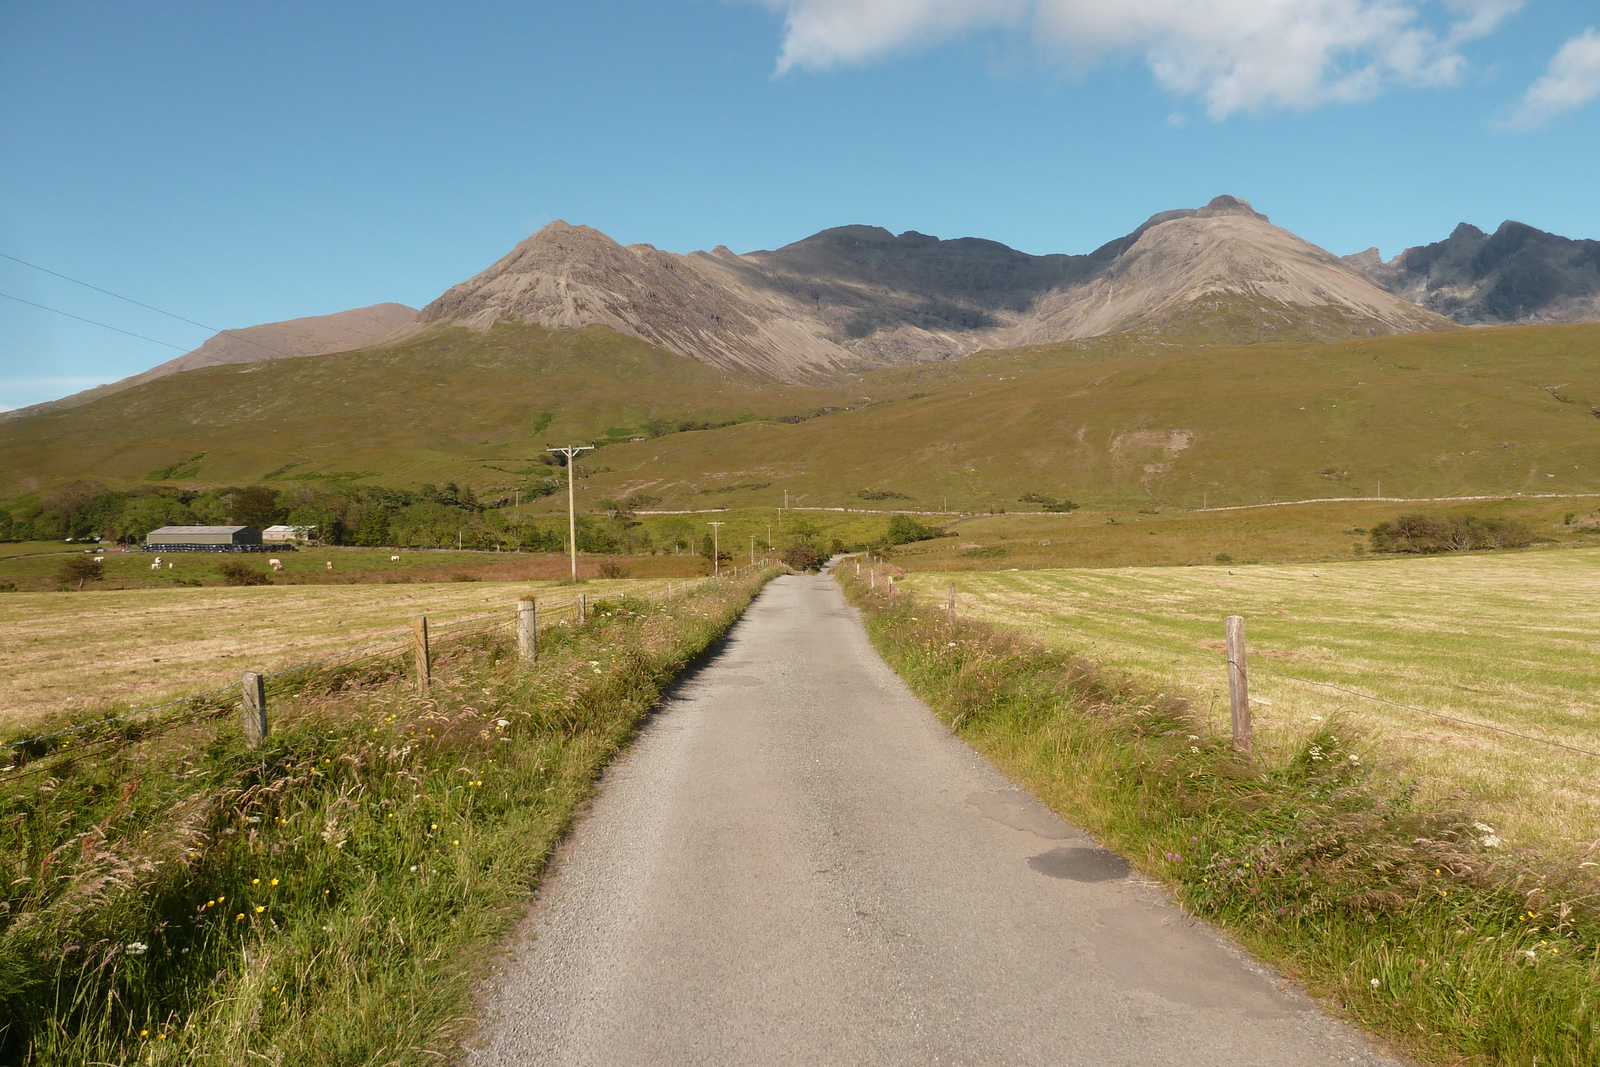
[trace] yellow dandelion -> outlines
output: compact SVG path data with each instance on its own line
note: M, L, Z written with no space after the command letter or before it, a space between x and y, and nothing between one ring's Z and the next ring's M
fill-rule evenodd
M250 881L252 885L260 885L260 878L254 878Z
M237 913L236 916L236 921L242 920L246 917L244 913Z
M157 1035L157 1039L163 1041L167 1039L167 1035L163 1033Z
M275 878L271 878L269 882L269 886L277 886L279 883L279 879Z
M265 907L260 905L254 906L254 911L258 914L264 912Z
M138 1035L142 1038L148 1036L148 1030L141 1030Z
M458 839L454 840L452 840L452 845L459 845L460 843Z

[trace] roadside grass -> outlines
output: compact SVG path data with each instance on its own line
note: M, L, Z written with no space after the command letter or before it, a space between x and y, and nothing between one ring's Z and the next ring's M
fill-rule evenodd
M1048 805L1166 884L1183 906L1222 928L1351 1018L1420 1062L1457 1067L1580 1067L1600 1058L1600 1008L1593 993L1600 978L1600 883L1589 870L1551 862L1536 852L1506 847L1467 806L1428 802L1369 748L1353 725L1330 719L1290 750L1242 759L1181 689L1052 649L979 620L945 621L943 606L905 591L890 597L850 575L841 578L885 659L957 733Z
M234 705L195 710L164 723L110 727L52 755L45 777L0 783L0 1062L22 1064L432 1064L452 1058L472 1026L471 991L495 943L521 915L554 845L609 758L624 746L665 685L730 626L763 582L759 577L716 583L664 601L599 604L587 624L541 629L538 665L522 668L505 630L473 633L443 647L429 699L416 697L402 662L392 659L294 677L272 694L274 732L256 752L241 744Z
M50 715L85 716L159 703L237 680L238 670L269 672L353 648L406 630L417 616L426 615L436 624L514 607L517 598L528 595L570 600L574 592L551 584L476 582L378 585L173 588L75 593L13 593L0 596L0 628L6 635L0 655L0 733ZM630 579L588 582L583 588L591 597L652 590L665 583Z
M1552 549L1307 565L1033 571L1008 574L906 575L905 585L941 597L955 580L962 613L1016 629L1052 647L1092 656L1097 662L1167 681L1193 696L1200 716L1217 729L1229 718L1222 619L1234 613L1246 617L1257 747L1279 761L1336 718L1352 726L1410 779L1424 801L1462 793L1503 839L1579 863L1600 847L1599 758L1326 689L1329 684L1464 720L1600 753L1600 671L1592 652L1600 640L1600 574L1593 549Z

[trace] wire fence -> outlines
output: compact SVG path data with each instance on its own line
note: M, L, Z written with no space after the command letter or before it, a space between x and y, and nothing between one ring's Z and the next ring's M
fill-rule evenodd
M1338 692L1361 700L1393 707L1437 719L1599 759L1599 751L1539 736L1406 703L1334 683L1321 681L1283 672L1259 662L1260 656L1252 657L1247 656L1247 668L1250 673L1265 673L1284 680ZM1092 640L1156 651L1172 655L1202 659L1217 664L1225 670L1229 662L1226 655L1183 648L1093 632L1054 621L1051 627ZM892 578L885 584L891 595L896 595Z
M0 786L35 777L60 765L34 766L35 758L52 751L52 742L138 719L169 727L227 709L216 706L220 697L229 696L227 707L239 707L242 683L235 681L196 693L49 731L0 743L0 754L10 762L0 765ZM580 594L560 602L537 601L537 626L566 625L574 615L583 620L590 608L608 601L662 602L696 591L719 579L741 577L768 565L767 560L724 570L711 577L670 582L651 590ZM316 659L299 662L260 676L264 681L279 680L342 661L352 664L369 659L413 651L416 632L407 629L349 649L342 649ZM428 625L430 640L435 636L462 637L468 631L486 634L515 621L519 612L513 608ZM91 741L67 754L73 760L148 738L148 731L141 731L136 737L118 733ZM192 714L157 719L157 713L187 706Z

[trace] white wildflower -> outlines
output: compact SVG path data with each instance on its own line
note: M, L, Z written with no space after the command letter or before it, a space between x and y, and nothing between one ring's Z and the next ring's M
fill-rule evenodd
M1501 839L1492 834L1488 834L1479 839L1479 843L1482 847L1491 849L1499 847L1502 843Z
M135 956L141 956L147 952L149 946L145 943L140 941L136 941L127 944L124 949L128 955Z
M1481 822L1474 822L1473 824L1474 828L1483 833L1488 834L1492 834L1495 832L1493 827Z
M1381 983L1379 978L1372 978L1370 982L1371 987L1375 989L1379 988Z

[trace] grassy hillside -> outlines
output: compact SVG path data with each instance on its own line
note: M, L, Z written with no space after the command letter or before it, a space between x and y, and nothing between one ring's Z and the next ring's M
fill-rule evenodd
M503 323L485 336L447 327L383 349L175 375L71 411L0 423L0 492L12 494L80 476L147 485L154 478L191 486L349 477L395 485L451 480L486 491L517 486L546 442L608 440L581 468L589 500L645 491L667 508L772 505L789 489L792 504L940 510L1030 510L1019 497L1034 492L1097 506L1217 506L1324 497L1596 492L1600 484L1600 325L1512 328L1374 338L1323 346L1307 342L1205 347L1126 337L984 354L953 362L876 371L833 388L782 386L727 374L598 328L568 333ZM733 424L674 433L685 424Z
M443 327L391 346L327 356L201 369L167 377L71 410L0 422L0 491L16 493L87 475L116 484L161 481L196 486L304 479L321 482L351 475L397 485L453 480L482 487L512 486L545 445L647 433L651 419L673 425L691 419L719 422L804 411L821 402L849 403L844 393L789 388L743 379L600 328L566 332L504 323L487 334Z

